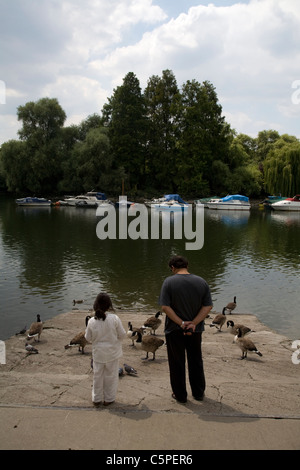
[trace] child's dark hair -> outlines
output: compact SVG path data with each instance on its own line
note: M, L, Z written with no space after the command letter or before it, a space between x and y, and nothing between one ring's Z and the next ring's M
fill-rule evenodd
M113 309L111 300L108 294L104 293L99 293L101 294L98 294L94 302L93 309L94 307L95 315L95 319L102 319L104 322L106 318L106 314L105 312L110 309Z

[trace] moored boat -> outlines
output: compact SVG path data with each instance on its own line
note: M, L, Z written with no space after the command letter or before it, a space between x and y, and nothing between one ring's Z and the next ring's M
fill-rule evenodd
M249 200L249 198L245 196L237 194L233 195L229 195L225 197L218 199L211 199L209 202L208 200L205 204L205 208L206 207L210 209L223 210L250 210L251 206Z
M20 198L16 199L16 201L17 205L22 206L30 206L47 207L51 205L52 203L52 201L44 198L32 197L23 197L25 198Z
M285 199L271 204L271 208L274 210L283 211L300 211L300 195L296 195L292 198L287 198Z
M107 198L105 194L100 192L90 191L83 195L73 196L68 196L64 198L64 200L59 201L59 205L63 205L81 207L88 207L95 208L99 206L97 205L107 204L111 204L111 203Z
M170 211L172 212L177 211L181 211L187 209L189 207L187 203L177 194L168 194L159 200L155 201L153 201L150 205L150 207L153 208L160 210Z

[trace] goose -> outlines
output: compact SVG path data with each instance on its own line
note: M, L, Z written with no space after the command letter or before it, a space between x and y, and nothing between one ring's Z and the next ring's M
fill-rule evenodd
M237 305L236 302L236 296L234 296L234 298L233 302L229 302L226 306L225 309L228 310L229 310L229 314L231 314L231 312L235 309Z
M84 303L84 302L83 298L82 300L73 300L73 306L77 305L75 304L80 304Z
M150 329L150 333L154 335L155 335L155 332L161 324L162 322L162 320L158 317L163 314L159 311L155 314L155 315L148 318L144 324L143 327L144 328Z
M211 324L210 323L210 327L215 327L220 331L226 320L226 318L225 311L226 307L224 307L222 313L223 314L217 314L214 318Z
M241 360L247 357L247 355L248 351L256 353L258 356L262 356L262 353L258 350L253 342L248 338L242 337L241 334L242 334L240 328L237 328L237 334L234 339L234 341L240 348L242 352Z
M30 344L26 342L25 347L26 351L31 354L38 354L38 349L37 349L33 346Z
M88 342L85 337L85 331L83 331L74 336L72 340L71 340L69 344L65 345L65 349L68 349L72 347L73 346L78 345L78 351L84 354L84 349ZM89 315L87 315L85 321L87 327L88 321L89 321L91 317Z
M124 363L123 366L124 364L124 369L127 374L130 375L137 375L137 371L132 367L129 365Z
M230 321L227 321L227 328L229 328L230 333L234 335L237 335L237 328L238 330L238 327L241 332L241 337L243 337L251 332L253 332L255 331L250 328L241 324L235 324L232 320L228 320Z
M128 324L127 337L130 338L132 342L132 346L134 346L134 341L136 341L137 337L137 335L132 334L137 331L140 331L142 335L144 333L144 329L143 327L137 328L139 327L133 327L131 322L129 320Z
M136 347L139 349L146 351L146 357L142 359L148 359L148 355L150 351L153 355L152 361L153 360L155 360L155 354L156 350L164 344L164 340L156 337L155 335L147 335L142 337L142 336L140 332L136 332L137 336L138 334L138 338L136 341Z
M43 328L43 324L40 318L40 316L41 315L37 314L37 321L32 323L29 329L27 337L28 340L32 338L34 338L35 342L40 340L40 336L42 332ZM38 339L36 341L36 336Z

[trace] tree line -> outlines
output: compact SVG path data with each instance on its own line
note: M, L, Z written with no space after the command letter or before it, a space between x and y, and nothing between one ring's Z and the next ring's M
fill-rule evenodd
M300 192L300 142L296 137L286 134L281 135L275 130L260 131L256 139L244 134L237 134L226 121L213 84L207 81L200 83L190 79L179 88L173 72L165 69L160 76L149 77L146 88L142 91L139 81L133 72L129 72L104 105L102 111L89 116L78 125L64 126L67 116L57 99L45 98L17 107L17 118L23 125L18 132L19 140L11 140L2 144L0 151L0 189L15 193L49 195L86 192L93 189L106 192L110 197L119 195L123 186L130 197L144 196L149 197L170 193L179 193L186 198L197 198L238 193L252 197L280 193L289 197Z

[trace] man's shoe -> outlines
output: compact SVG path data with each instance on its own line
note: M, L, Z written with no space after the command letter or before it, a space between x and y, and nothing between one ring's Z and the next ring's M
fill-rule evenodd
M180 400L176 397L174 393L172 393L172 398L179 402L180 403L185 404L183 403L187 403L187 399L185 400Z
M204 392L202 396L198 396L196 397L194 396L193 398L198 401L203 401L204 397Z

